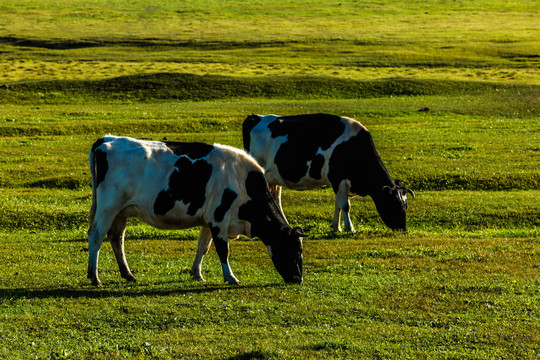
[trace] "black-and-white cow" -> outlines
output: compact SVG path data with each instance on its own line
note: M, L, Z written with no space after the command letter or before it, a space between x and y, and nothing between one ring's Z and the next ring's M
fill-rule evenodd
M254 115L248 116L243 124L243 135L244 147L259 163L263 167L273 195L281 210L281 187L302 190L328 185L332 187L335 193L335 210L332 226L335 231L341 231L340 222L341 212L344 218L345 231L354 232L354 228L349 215L350 206L349 195L371 196L384 223L391 228L406 230L407 193L414 194L411 190L401 186L400 180L394 181L388 172L376 149L370 133L361 123L349 118L325 114L313 114L311 115L285 116L269 115L264 116Z
M118 263L121 276L129 281L136 281L127 264L124 249L124 236L127 218L135 217L159 229L178 229L201 226L197 252L191 271L194 280L202 280L201 267L203 256L208 252L213 238L222 266L224 278L229 284L239 284L229 265L229 240L243 234L249 237L259 237L266 246L276 269L286 282L302 283L302 235L299 229L291 229L272 197L260 166L244 151L216 144L145 141L108 135L95 142L90 150L89 159L92 178L92 205L90 215L88 277L94 285L101 285L98 275L98 262L99 252L104 236L108 236Z

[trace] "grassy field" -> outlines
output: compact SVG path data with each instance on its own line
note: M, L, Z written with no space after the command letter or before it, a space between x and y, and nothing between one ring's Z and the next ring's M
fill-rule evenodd
M540 37L537 1L318 1L129 1L122 0L0 1L0 351L2 359L177 359L536 359L540 352ZM368 127L391 174L417 193L409 202L408 233L394 233L383 225L370 198L352 198L352 217L357 234L332 233L333 195L330 189L283 192L284 209L292 225L304 227L309 235L304 241L304 285L285 286L259 241L242 238L231 242L231 266L243 285L236 288L223 284L218 257L213 249L202 265L206 283L192 282L189 272L196 250L197 229L161 232L134 220L128 223L126 253L138 283L123 282L109 245L104 243L99 263L103 288L92 288L86 278L87 220L91 198L88 151L95 139L107 133L150 139L215 142L241 147L241 123L248 114L295 114L324 112L356 118Z
M536 0L504 1L479 0L435 1L430 2L390 0L385 2L331 1L290 1L286 0L246 2L242 1L153 1L149 5L145 1L103 0L82 1L72 0L60 2L25 0L16 2L1 0L0 5L2 16L0 31L0 81L8 82L33 78L91 79L120 75L161 72L181 72L243 76L280 75L321 75L362 80L404 76L408 77L515 82L540 84L537 14L540 7Z

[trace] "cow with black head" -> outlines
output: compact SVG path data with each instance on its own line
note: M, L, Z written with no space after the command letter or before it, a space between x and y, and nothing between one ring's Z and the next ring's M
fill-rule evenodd
M264 169L272 193L281 210L281 187L299 190L309 189L324 186L331 186L335 194L335 209L332 227L335 231L341 231L340 220L342 213L346 232L355 232L350 217L350 195L371 196L384 223L392 229L406 230L407 193L414 197L414 192L403 186L399 180L393 180L378 153L370 133L361 123L349 118L325 114L306 115L288 116L268 115L264 116L256 115L248 116L243 123L243 135L244 147L259 163Z
M226 146L215 144L145 141L108 135L95 142L90 151L89 157L92 180L92 203L90 215L88 277L94 285L101 285L98 275L98 258L103 239L106 234L113 248L122 277L130 281L136 281L128 266L124 251L124 234L128 217L135 217L159 229L180 229L201 226L196 256L190 272L195 280L204 280L201 273L201 263L213 240L222 266L224 280L230 284L239 284L229 265L229 240L243 234L249 237L259 237L265 245L276 269L287 283L302 283L302 233L298 228L294 229L289 226L271 195L262 170L253 158L243 151Z

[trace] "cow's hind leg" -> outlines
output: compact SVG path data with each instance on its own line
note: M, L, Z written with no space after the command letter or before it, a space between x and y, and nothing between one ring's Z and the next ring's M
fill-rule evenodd
M88 232L89 257L88 258L88 268L87 277L91 280L91 284L95 286L100 286L101 282L98 277L98 265L99 253L105 234L105 232L102 227L99 226L97 222L94 221Z
M113 221L118 213L115 209L98 209L96 215L88 232L89 246L88 271L88 277L91 281L92 285L102 285L98 277L98 266L99 252L104 238L111 227Z
M210 248L212 241L212 234L209 228L201 227L198 240L197 251L195 259L192 267L190 273L193 277L194 280L200 281L204 281L204 279L201 272L202 264L203 257L207 254Z
M127 220L128 219L122 216L117 216L113 222L107 234L117 261L119 268L121 276L128 281L136 281L136 279L130 270L125 256L124 245L124 238Z

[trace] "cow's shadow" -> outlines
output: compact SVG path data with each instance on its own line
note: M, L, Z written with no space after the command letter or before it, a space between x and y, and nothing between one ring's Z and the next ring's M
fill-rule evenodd
M170 288L163 289L157 288L153 288L149 285L144 285L127 288L110 286L100 287L95 287L88 285L70 287L42 288L0 288L0 301L8 300L29 299L33 299L66 298L70 299L79 298L88 298L93 299L123 297L160 296L180 295L189 294L198 294L228 291L240 291L243 289L254 289L275 288L282 287L284 284L277 284L254 285L243 285L237 286L214 284L201 284L200 286L185 288L178 288L174 289Z

